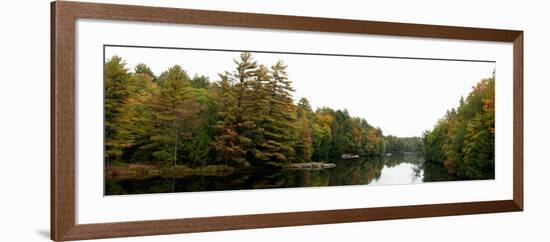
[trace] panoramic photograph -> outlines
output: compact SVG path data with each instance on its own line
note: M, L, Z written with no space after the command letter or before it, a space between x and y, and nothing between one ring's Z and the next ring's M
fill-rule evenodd
M294 53L251 50L228 50L105 45L104 50L103 86L104 96L104 195L115 195L190 192L358 185L394 185L495 179L495 62L488 60L465 60L418 57L377 56L328 53Z

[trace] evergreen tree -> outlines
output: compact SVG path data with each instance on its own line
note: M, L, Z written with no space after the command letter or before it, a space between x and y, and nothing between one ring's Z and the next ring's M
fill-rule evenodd
M263 121L261 127L264 133L265 145L262 149L263 155L273 162L278 163L286 163L294 158L295 151L293 147L293 142L292 138L295 134L295 129L293 123L295 119L294 114L296 109L292 99L292 93L294 90L292 87L292 82L288 79L286 71L287 66L281 61L279 61L271 67L271 71L272 79L267 83L268 97L267 112L266 117Z
M104 68L104 82L105 86L104 90L105 94L104 108L104 112L105 158L106 161L109 165L109 161L115 160L119 160L123 154L123 149L131 145L130 137L128 132L124 131L124 123L119 122L119 118L124 102L128 97L130 92L129 91L126 84L130 78L130 74L125 66L126 64L121 57L114 56L106 62Z
M156 77L155 74L153 72L150 68L150 67L143 63L139 63L141 64L137 64L134 69L135 74L145 74L153 78L153 81Z
M216 129L215 139L213 143L213 147L217 154L216 160L226 162L224 163L235 162L241 164L245 163L244 154L245 156L245 151L239 144L239 135L237 132L236 127L237 119L235 115L235 110L237 102L237 98L233 88L233 86L227 74L220 74L219 89L216 97L218 105L218 120L215 127Z
M214 149L218 152L218 160L226 162L232 161L244 166L249 166L250 164L246 157L251 155L253 144L252 140L249 138L250 132L256 128L252 115L247 109L251 105L247 105L254 101L250 94L249 88L254 78L256 71L257 63L248 52L243 52L240 56L240 60L234 60L237 69L232 73L227 72L221 75L222 94L220 96L223 102L228 102L222 104L222 111L220 114L214 145Z
M167 84L170 85L177 85L185 87L189 87L190 85L190 79L186 71L179 65L175 65L171 67L166 71L162 72L160 76L156 80L160 85L164 85L164 82L168 81L172 81L172 84ZM173 81L176 80L178 81Z
M118 134L125 134L121 136L118 135L114 137L114 141L118 138L123 138L128 145L124 154L124 159L129 161L142 160L148 161L151 157L146 153L140 152L139 148L150 143L150 135L153 129L152 122L153 118L149 105L158 88L152 77L146 74L134 74L127 83L127 87L130 91L130 95L123 103L119 117L117 118L117 122L121 124L117 131Z
M177 165L180 143L191 140L192 136L190 132L197 124L196 114L200 112L201 107L190 94L190 88L188 76L181 66L177 65L170 68L159 77L159 89L151 103L154 119L154 135L150 136L156 150L153 154L154 158L165 163L172 162L174 166Z
M314 138L313 129L314 121L314 117L309 100L305 98L301 98L296 106L297 118L296 124L298 137L295 145L296 157L298 161L308 161L312 159L314 148L313 140Z
M246 134L247 137L253 141L249 151L247 159L253 162L260 164L270 161L269 158L264 151L266 147L268 147L267 141L265 135L265 130L263 126L268 118L268 111L270 100L270 94L267 87L272 78L270 71L265 65L259 65L255 73L253 81L250 84L249 94L250 98L246 104L245 109L251 114L250 117L254 124L254 128L249 130Z
M185 154L184 152L184 157L191 162L191 164L195 166L199 165L203 165L207 164L209 158L210 144L211 141L206 129L199 128L198 131L194 132L192 139L187 142L183 143Z
M298 102L297 107L297 114L298 118L300 118L304 115L312 114L311 113L312 111L310 102L309 101L307 98L302 97Z

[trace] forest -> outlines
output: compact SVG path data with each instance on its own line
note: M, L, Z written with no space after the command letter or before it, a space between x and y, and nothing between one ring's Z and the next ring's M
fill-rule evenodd
M495 79L494 75L490 78L484 79L475 85L469 94L466 99L461 98L459 102L459 106L448 111L445 116L438 121L433 130L425 132L423 136L424 152L424 157L426 161L443 162L444 166L451 174L455 174L460 179L494 179L495 155L494 147L495 127Z
M189 168L214 167L218 169L262 167L283 167L289 164L316 161L323 162L349 154L365 157L375 157L400 153L425 153L430 160L443 161L456 168L457 175L477 176L476 169L482 169L467 164L483 165L479 161L488 157L477 152L492 144L479 144L479 140L494 136L494 130L484 130L489 123L488 113L492 107L485 90L493 82L485 80L477 88L457 110L451 110L433 131L425 133L423 137L412 137L404 138L384 135L381 129L372 125L363 117L352 117L348 111L323 107L313 110L310 102L306 97L294 98L293 80L287 75L287 67L282 60L270 65L258 63L249 52L243 52L234 61L234 69L220 72L215 81L198 74L191 76L181 65L175 65L157 75L145 64L139 64L130 69L122 57L113 56L104 63L104 127L105 147L104 158L106 167L123 167L131 164L152 165L164 168ZM485 110L482 115L472 110L479 106ZM465 150L465 156L459 150Z

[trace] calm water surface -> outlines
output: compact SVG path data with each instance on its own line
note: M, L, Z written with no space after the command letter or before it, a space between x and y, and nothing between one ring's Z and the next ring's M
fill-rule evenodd
M260 171L262 170L232 173L228 175L212 175L206 176L202 175L190 176L182 178L176 178L154 177L142 179L106 180L106 195L135 194L180 192L209 191L254 189L326 186L359 185L380 185L421 183L426 182L455 180L440 163L425 162L421 156L413 155L400 155L373 159L362 158L350 160L332 160L336 167L327 169L315 170L285 170L276 172Z

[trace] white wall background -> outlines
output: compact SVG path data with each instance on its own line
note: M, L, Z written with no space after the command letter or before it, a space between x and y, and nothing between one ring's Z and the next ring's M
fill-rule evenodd
M545 1L457 1L393 0L372 2L347 0L327 1L266 0L262 1L244 0L219 1L211 0L175 1L161 0L128 0L124 1L100 1L162 6L314 16L481 27L519 29L525 30L525 211L521 213L510 213L343 224L204 233L120 239L114 239L109 241L322 241L363 241L367 240L384 241L470 241L489 240L493 241L524 240L546 241L550 238L547 231L550 212L550 199L547 175L550 170L550 160L547 154L550 118L548 106L550 102L548 64L550 33L547 23L550 19ZM0 9L0 111L0 225L0 241L49 241L49 41L49 0L27 0L6 2Z

